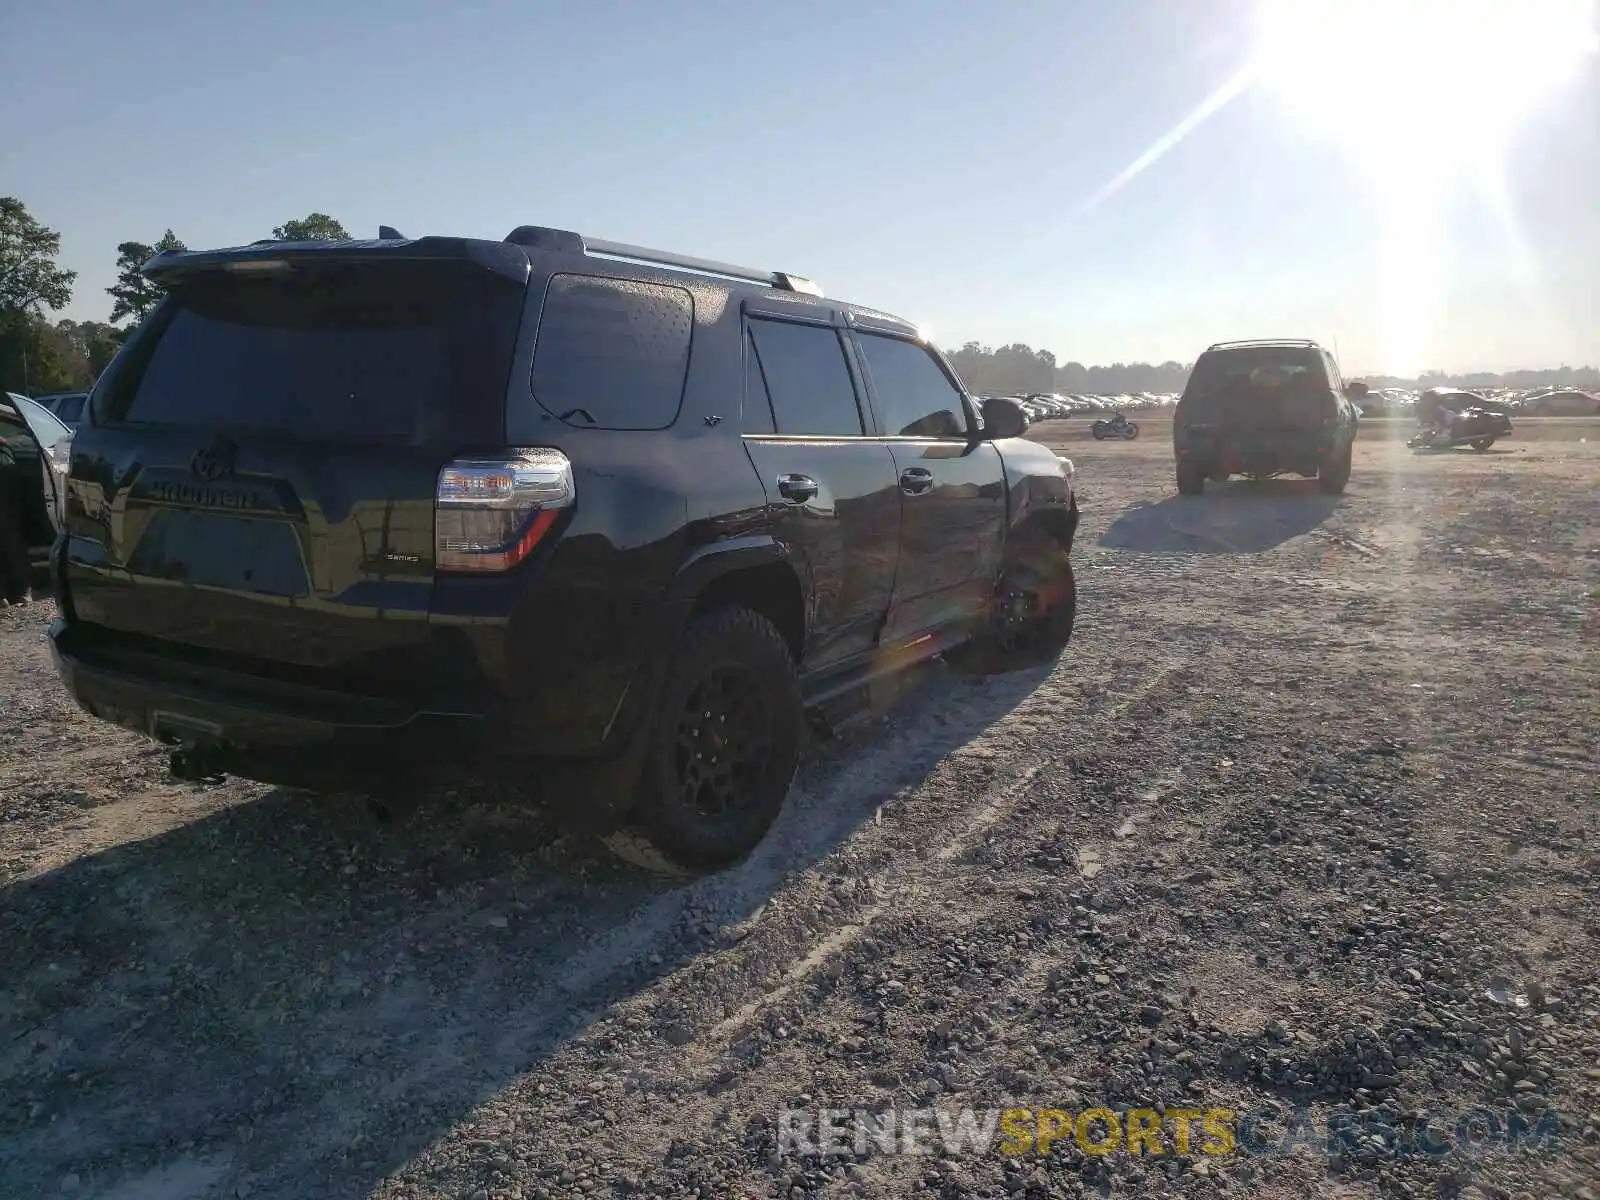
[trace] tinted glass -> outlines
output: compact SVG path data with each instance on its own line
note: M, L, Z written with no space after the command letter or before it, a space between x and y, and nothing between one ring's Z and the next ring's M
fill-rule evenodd
M552 277L541 318L533 366L532 390L540 405L561 420L576 426L640 430L665 428L675 422L682 399L693 324L693 298L686 289L658 284L567 274Z
M1288 345L1284 346L1266 345L1214 351L1201 356L1192 373L1185 390L1186 394L1196 394L1240 381L1259 377L1265 373L1292 375L1313 375L1320 384L1327 386L1326 371L1319 352L1309 347Z
M48 449L63 441L70 440L73 435L73 430L42 404L25 397L11 397L11 403L30 435L41 447Z
M769 395L762 373L759 359L752 340L747 334L743 418L743 431L747 433L774 433L776 428Z
M75 423L81 419L83 408L87 398L86 394L65 396L57 402L54 412L64 421L70 423Z
M1329 384L1334 390L1343 392L1344 384L1336 365L1331 356L1324 353L1323 360L1325 373Z
M872 384L872 392L886 435L931 438L966 438L966 421L959 392L926 349L914 343L876 335L858 335L858 341Z
M769 392L777 433L828 436L861 436L863 428L854 389L838 334L830 328L763 320L751 322L750 329L757 348L760 366Z
M314 441L421 445L502 440L505 386L521 308L522 287L497 276L457 265L340 265L301 269L286 277L204 276L178 286L135 349L132 363L95 402L108 419L193 427L216 427Z
M36 442L23 418L12 408L0 408L0 439L6 443L4 448L11 457L19 459L36 459L39 452Z

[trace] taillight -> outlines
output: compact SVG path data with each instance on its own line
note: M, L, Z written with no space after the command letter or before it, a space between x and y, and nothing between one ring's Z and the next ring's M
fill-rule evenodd
M508 458L455 460L442 468L438 480L435 510L435 566L440 571L489 572L505 571L518 564L538 545L562 511L574 505L575 491L570 461L558 449L536 448L521 450Z

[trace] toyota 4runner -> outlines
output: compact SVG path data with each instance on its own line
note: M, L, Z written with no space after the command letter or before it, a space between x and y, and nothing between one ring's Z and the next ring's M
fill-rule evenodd
M1219 343L1208 348L1197 360L1174 412L1173 431L1178 492L1199 495L1208 478L1222 483L1233 473L1264 479L1287 472L1317 478L1321 491L1342 494L1349 480L1358 415L1346 392L1332 356L1314 341L1285 339Z
M94 387L71 453L64 525L52 562L61 614L50 632L62 677L84 710L169 744L175 774L207 778L225 773L314 790L371 790L417 780L492 777L543 784L562 816L648 867L711 870L742 857L765 835L792 784L806 716L837 722L878 679L934 654L980 673L1053 660L1069 640L1077 601L1069 555L1078 518L1070 463L1021 436L1027 421L1012 401L974 404L942 357L903 320L830 299L801 278L524 226L501 241L403 236L385 226L376 241L286 243L157 255L144 268L168 293Z

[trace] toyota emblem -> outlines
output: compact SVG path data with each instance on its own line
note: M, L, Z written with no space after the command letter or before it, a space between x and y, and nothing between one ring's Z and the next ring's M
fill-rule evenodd
M203 482L213 482L232 475L235 464L236 447L225 439L220 439L212 445L198 450L191 460L191 472Z

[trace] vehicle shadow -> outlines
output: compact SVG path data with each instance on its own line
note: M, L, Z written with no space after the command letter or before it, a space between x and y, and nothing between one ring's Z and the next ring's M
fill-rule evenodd
M1153 553L1196 554L1260 554L1316 528L1336 510L1340 498L1320 492L1314 480L1241 480L1224 484L1208 483L1202 496L1171 496L1159 502L1137 504L1122 512L1097 542L1099 547Z
M607 1012L710 951L737 947L741 927L790 878L828 855L899 789L916 786L948 754L1013 709L1047 677L1043 669L971 684L933 664L893 708L893 727L871 726L811 752L775 830L747 862L704 880L664 883L561 838L518 798L468 789L443 795L389 822L375 821L361 801L234 785L241 801L144 840L128 840L0 890L0 1195L54 1194L289 1197L363 1195Z

